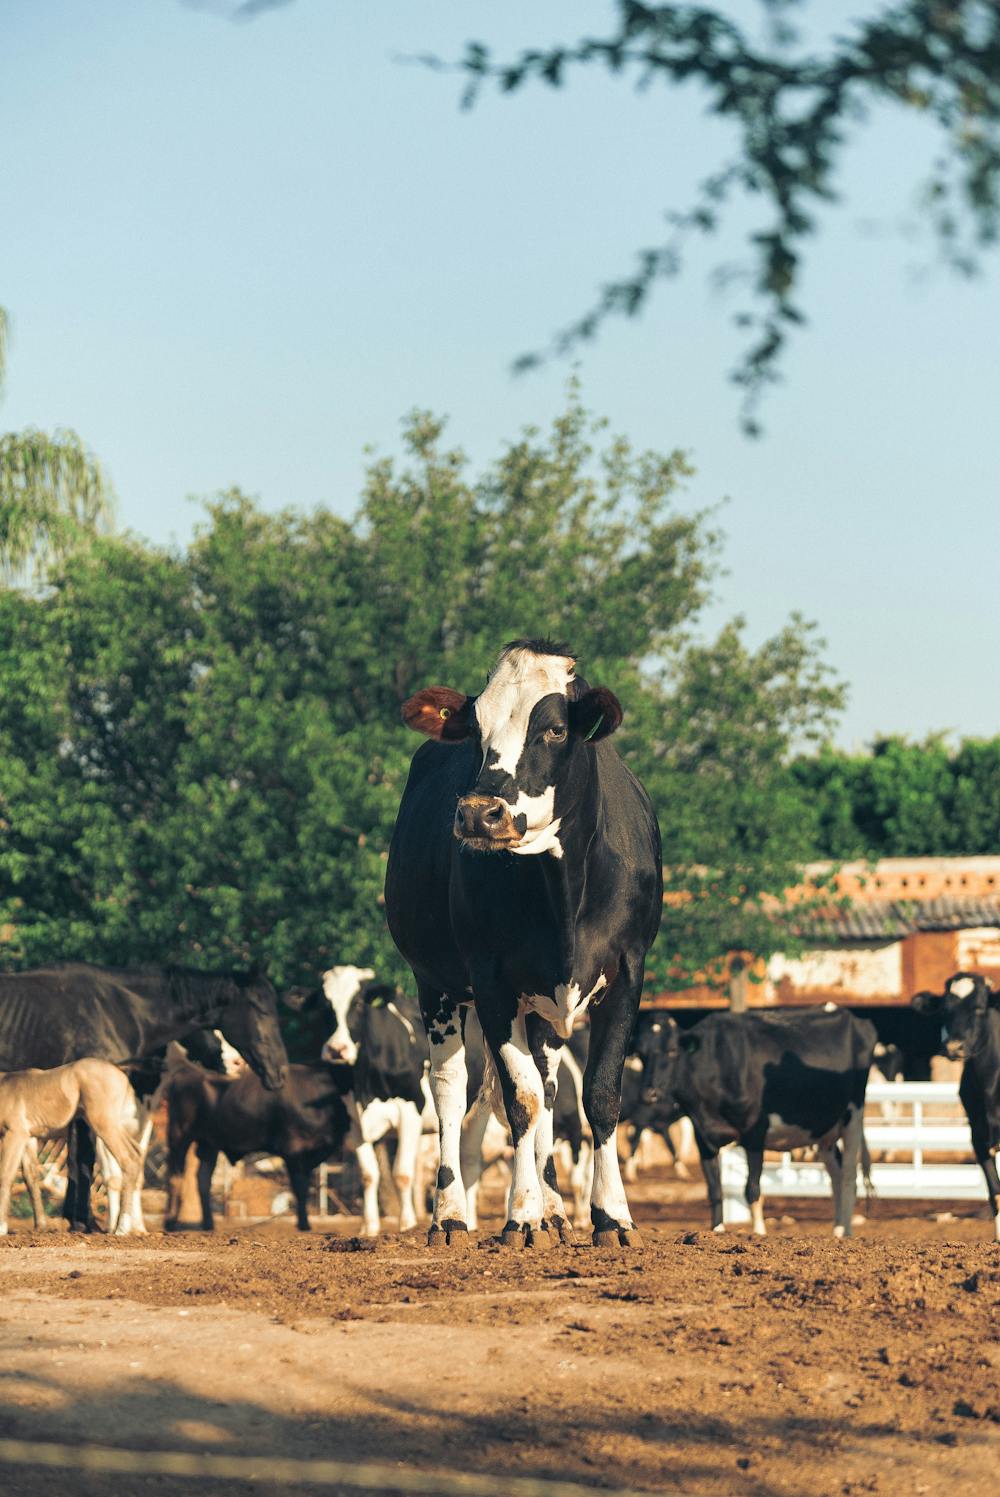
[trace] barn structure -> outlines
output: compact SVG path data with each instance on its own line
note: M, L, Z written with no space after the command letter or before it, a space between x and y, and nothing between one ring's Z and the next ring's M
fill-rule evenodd
M710 1010L729 1007L770 1008L811 1006L832 1002L871 1017L884 1041L898 1044L914 1058L933 1052L938 1038L910 1008L911 996L924 989L940 990L945 979L959 969L982 973L1000 987L1000 857L890 859L841 865L834 875L830 904L809 907L796 931L805 947L795 955L778 952L763 963L744 953L730 957L730 982L650 995L649 1004L673 1011L680 1022L691 1022ZM828 864L807 867L802 890L831 873Z

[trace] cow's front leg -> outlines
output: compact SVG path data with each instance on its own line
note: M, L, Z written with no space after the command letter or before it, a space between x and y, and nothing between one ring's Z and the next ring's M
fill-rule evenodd
M594 1143L594 1177L591 1201L594 1246L642 1246L631 1216L622 1179L617 1147L617 1132L621 1103L622 1074L642 983L642 969L640 964L637 982L630 982L622 970L606 999L592 1013L590 1046L583 1087L584 1107L592 1131Z
M435 1192L433 1220L428 1233L428 1245L433 1248L462 1248L469 1242L465 1192L461 1171L461 1137L467 1097L467 1072L464 1037L464 1011L460 1005L443 993L420 986L420 1003L430 1051L430 1085L439 1124L440 1156Z
M573 1233L558 1185L553 1153L554 1131L554 1111L562 1046L551 1024L533 1013L525 1017L528 1040L542 1082L543 1102L535 1135L535 1154L536 1172L541 1184L543 1203L543 1227L549 1227L558 1234L561 1241L572 1242Z
M550 1245L545 1223L545 1201L536 1163L535 1147L537 1131L544 1111L543 1081L529 1044L524 1014L517 1013L514 1001L482 1004L477 995L477 1010L501 1090L504 1107L514 1146L513 1171L508 1203L508 1218L501 1236L503 1245L542 1247Z

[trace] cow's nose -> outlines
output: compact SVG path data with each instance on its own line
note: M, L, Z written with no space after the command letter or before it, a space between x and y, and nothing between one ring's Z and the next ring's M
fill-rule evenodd
M658 1089L654 1088L645 1088L642 1093L641 1100L647 1105L653 1105L659 1101L660 1093Z
M948 1058L956 1061L964 1059L964 1046L961 1042L951 1041L946 1044L945 1050Z
M509 807L501 798L481 795L469 795L459 800L456 812L454 830L456 837L471 840L501 842L516 840L516 834Z

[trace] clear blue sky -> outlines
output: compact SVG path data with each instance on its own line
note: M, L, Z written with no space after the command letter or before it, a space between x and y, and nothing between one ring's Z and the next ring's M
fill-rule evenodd
M189 499L237 483L268 507L329 505L347 515L356 507L368 444L394 451L402 415L416 404L450 415L450 436L483 465L527 422L546 422L563 403L567 365L513 380L508 364L585 309L599 284L630 268L633 249L662 239L664 208L686 205L692 185L719 160L728 139L691 93L675 100L583 73L569 90L485 98L471 114L458 111L459 81L395 59L423 51L456 57L471 37L507 50L610 27L610 3L296 2L235 26L217 5L165 0L6 0L0 65L3 207L0 296L14 323L3 428L73 426L109 466L126 525L157 541L188 539L199 512ZM664 285L641 321L612 325L579 359L585 401L641 446L688 448L699 472L683 502L702 508L725 497L726 567L706 628L742 611L754 642L775 631L795 608L817 621L852 698L837 738L849 746L887 732L1000 733L997 681L1000 532L1000 266L969 284L914 269L933 260L932 244L897 231L916 215L914 189L934 146L922 127L886 117L851 149L842 200L813 249L804 296L812 320L785 363L786 382L765 405L766 438L752 443L738 431L736 390L725 379L738 351L728 303L708 287L709 269L739 248L735 238L698 248L683 280ZM869 8L837 1L838 17Z

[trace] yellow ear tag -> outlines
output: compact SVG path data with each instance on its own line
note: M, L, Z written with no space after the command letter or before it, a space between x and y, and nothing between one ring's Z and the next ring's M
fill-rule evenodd
M442 719L448 719L451 715L451 709L445 707L439 708L439 714Z

